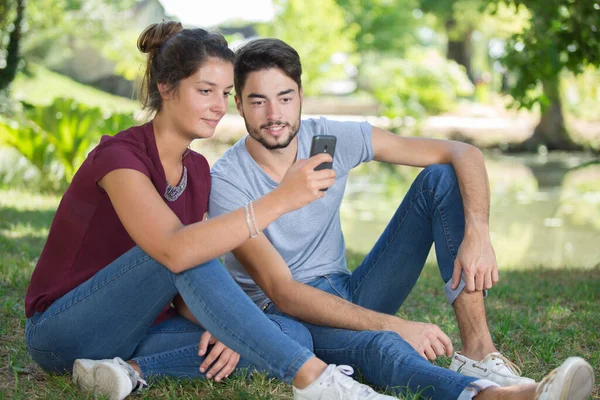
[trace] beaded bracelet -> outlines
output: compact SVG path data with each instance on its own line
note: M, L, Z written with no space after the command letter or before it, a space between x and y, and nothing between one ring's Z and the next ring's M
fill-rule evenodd
M261 232L258 228L256 220L255 215L253 204L253 203L254 202L250 201L249 205L252 223L254 228L255 236L259 235Z
M249 211L249 207L247 203L244 207L246 223L250 234L251 239L252 238L256 237L256 234L253 233L251 221Z

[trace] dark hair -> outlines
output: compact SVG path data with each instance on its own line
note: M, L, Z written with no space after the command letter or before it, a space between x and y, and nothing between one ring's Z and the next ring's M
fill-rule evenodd
M216 58L233 63L234 55L233 51L228 48L228 43L221 34L209 32L203 29L184 29L180 22L170 21L164 21L149 26L142 32L138 39L137 45L140 52L148 54L145 72L139 95L144 109L157 112L161 110L162 100L157 84L164 83L171 90L177 91L179 81L193 75L211 56Z
M234 82L236 95L240 96L245 85L249 73L272 68L276 68L281 70L289 77L296 82L300 89L301 83L302 68L299 56L295 49L279 39L257 39L249 42L236 51L234 67Z

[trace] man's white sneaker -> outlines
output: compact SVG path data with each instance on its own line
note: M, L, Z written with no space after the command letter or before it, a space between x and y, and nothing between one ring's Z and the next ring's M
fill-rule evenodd
M317 379L304 389L293 388L294 396L294 400L384 400L388 399L398 400L397 397L393 397L376 393L373 389L366 385L360 383L351 378L353 370L350 366L341 366L329 365L326 369Z
M494 382L503 387L521 384L536 383L533 379L520 376L521 372L519 368L509 360L497 352L488 354L483 360L478 361L467 358L459 353L455 352L453 356L449 369L467 376L485 379Z
M132 367L121 359L121 358L99 360L81 359L75 360L73 367L73 380L80 388L83 391L106 396L109 400L122 400L134 391L147 387L146 383Z
M570 357L564 361L562 365L551 372L539 383L536 392L535 400L587 400L591 395L594 384L594 375L592 367L584 359L577 357Z

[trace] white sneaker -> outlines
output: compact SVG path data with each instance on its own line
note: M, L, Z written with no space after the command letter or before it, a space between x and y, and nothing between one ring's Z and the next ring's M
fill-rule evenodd
M75 360L73 368L73 381L79 386L82 391L89 392L106 396L110 400L122 400L134 391L147 387L146 383L132 367L121 359L121 358L99 360L81 359Z
M366 385L360 383L351 378L353 370L350 366L341 366L329 365L326 369L317 379L304 389L293 388L294 400L384 400L389 399L398 400L398 398L376 393L373 389Z
M494 382L503 387L524 384L536 383L533 379L522 377L520 369L513 363L498 352L490 353L482 361L476 361L468 358L455 351L449 369L467 376L485 379Z
M539 383L536 392L535 400L587 400L591 396L594 385L594 375L592 367L584 359L577 357L570 357L564 361L562 365L551 372Z

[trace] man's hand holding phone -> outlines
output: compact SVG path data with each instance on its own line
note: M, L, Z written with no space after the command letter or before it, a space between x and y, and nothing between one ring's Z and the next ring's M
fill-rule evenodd
M336 141L336 137L331 135L317 135L312 137L312 141L310 153L311 158L319 154L329 154L331 157L331 162L324 162L319 164L314 170L319 171L325 169L333 169L333 158L335 153ZM322 191L326 191L328 189L323 187Z

